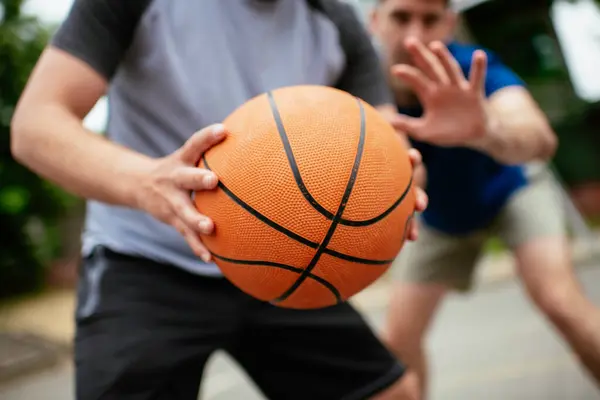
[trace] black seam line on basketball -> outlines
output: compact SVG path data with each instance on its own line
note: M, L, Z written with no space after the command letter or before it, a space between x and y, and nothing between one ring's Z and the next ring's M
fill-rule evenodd
M301 274L303 271L302 269L285 264L275 262L265 261L243 260L229 258L210 252L214 257L226 262L237 264L252 266L264 266L273 267ZM343 301L340 293L335 287L335 286L323 278L317 275L310 273L309 278L313 279L329 290L333 294L335 298L338 303Z
M337 227L342 216L355 184L363 154L366 131L365 111L360 100L356 98L357 103L360 111L360 131L359 140L356 153L355 158L347 184L336 213L324 238L317 249L310 263L303 271L295 282L283 293L278 297L270 302L276 304L282 302L295 292L306 279L314 268L325 251Z
M285 152L297 186L304 197L313 208L326 218L330 220L334 219L334 214L329 211L318 202L312 195L304 183L296 161L280 114L272 92L270 90L267 94L272 112ZM343 218L339 219L339 224L348 226L359 227L371 225L381 220L391 213L403 200L406 196L412 182L412 177L408 187L402 194L391 206L382 213L368 220L351 220Z
M296 184L304 197L315 210L330 220L334 218L334 214L325 209L310 193L304 183L296 161L280 114L274 98L273 94L270 90L267 94L274 120L288 160L289 165L292 171Z
M219 180L218 187L232 200L259 220L274 229L280 232L294 240L316 250L320 245L317 243L309 240L291 231L271 220L253 208L238 197ZM375 260L356 257L342 253L329 249L325 249L324 252L329 255L343 260L355 263L371 265L383 265L391 263L394 259L384 260ZM211 170L206 158L203 155L202 160L206 169Z

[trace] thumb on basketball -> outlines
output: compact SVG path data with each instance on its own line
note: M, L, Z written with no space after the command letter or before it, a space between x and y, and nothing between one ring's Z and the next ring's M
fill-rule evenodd
M213 146L220 142L226 137L227 133L223 125L221 124L213 124L193 134L184 144L179 151L179 157L182 162L188 165L197 165L201 158L203 153L210 149Z

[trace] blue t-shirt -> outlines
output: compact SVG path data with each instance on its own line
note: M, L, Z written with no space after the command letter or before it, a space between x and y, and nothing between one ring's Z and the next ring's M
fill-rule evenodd
M496 216L512 194L527 183L523 166L509 166L501 164L485 154L471 149L458 147L441 147L417 141L411 140L414 147L422 153L427 172L427 192L429 196L429 205L422 215L424 222L429 226L445 233L460 235L472 232L488 225ZM520 78L500 61L493 53L485 50L488 58L488 67L486 75L485 90L487 96L504 87L524 84ZM457 60L466 76L469 76L472 56L477 47L452 42L448 47L450 51ZM417 117L421 115L423 110L419 107L411 109L399 108L399 112Z

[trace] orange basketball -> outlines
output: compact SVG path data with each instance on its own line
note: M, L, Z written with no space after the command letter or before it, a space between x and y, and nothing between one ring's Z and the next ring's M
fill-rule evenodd
M230 134L225 140L205 153L199 165L215 172L220 181L218 189L195 194L195 205L200 212L212 218L215 224L215 233L202 239L226 278L247 294L282 307L303 309L326 307L346 300L371 284L384 273L403 246L408 224L413 214L415 199L412 183L412 168L404 145L397 133L373 107L343 91L321 86L291 86L256 96L238 108L222 122Z

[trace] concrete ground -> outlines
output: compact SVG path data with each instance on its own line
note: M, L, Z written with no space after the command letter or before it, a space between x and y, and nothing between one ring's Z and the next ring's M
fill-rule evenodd
M432 360L432 375L431 400L493 400L498 399L525 400L544 399L587 400L600 399L600 394L579 367L570 353L550 327L528 302L517 282L511 279L494 284L488 284L467 296L453 296L444 304L432 329L429 344ZM51 369L11 381L0 387L0 400L72 400L72 369L68 360ZM260 400L264 399L235 363L224 354L216 354L207 367L206 380L201 390L203 400ZM382 285L358 299L358 304L375 328L381 327L388 290ZM592 300L600 305L600 263L588 263L578 270L579 276Z

